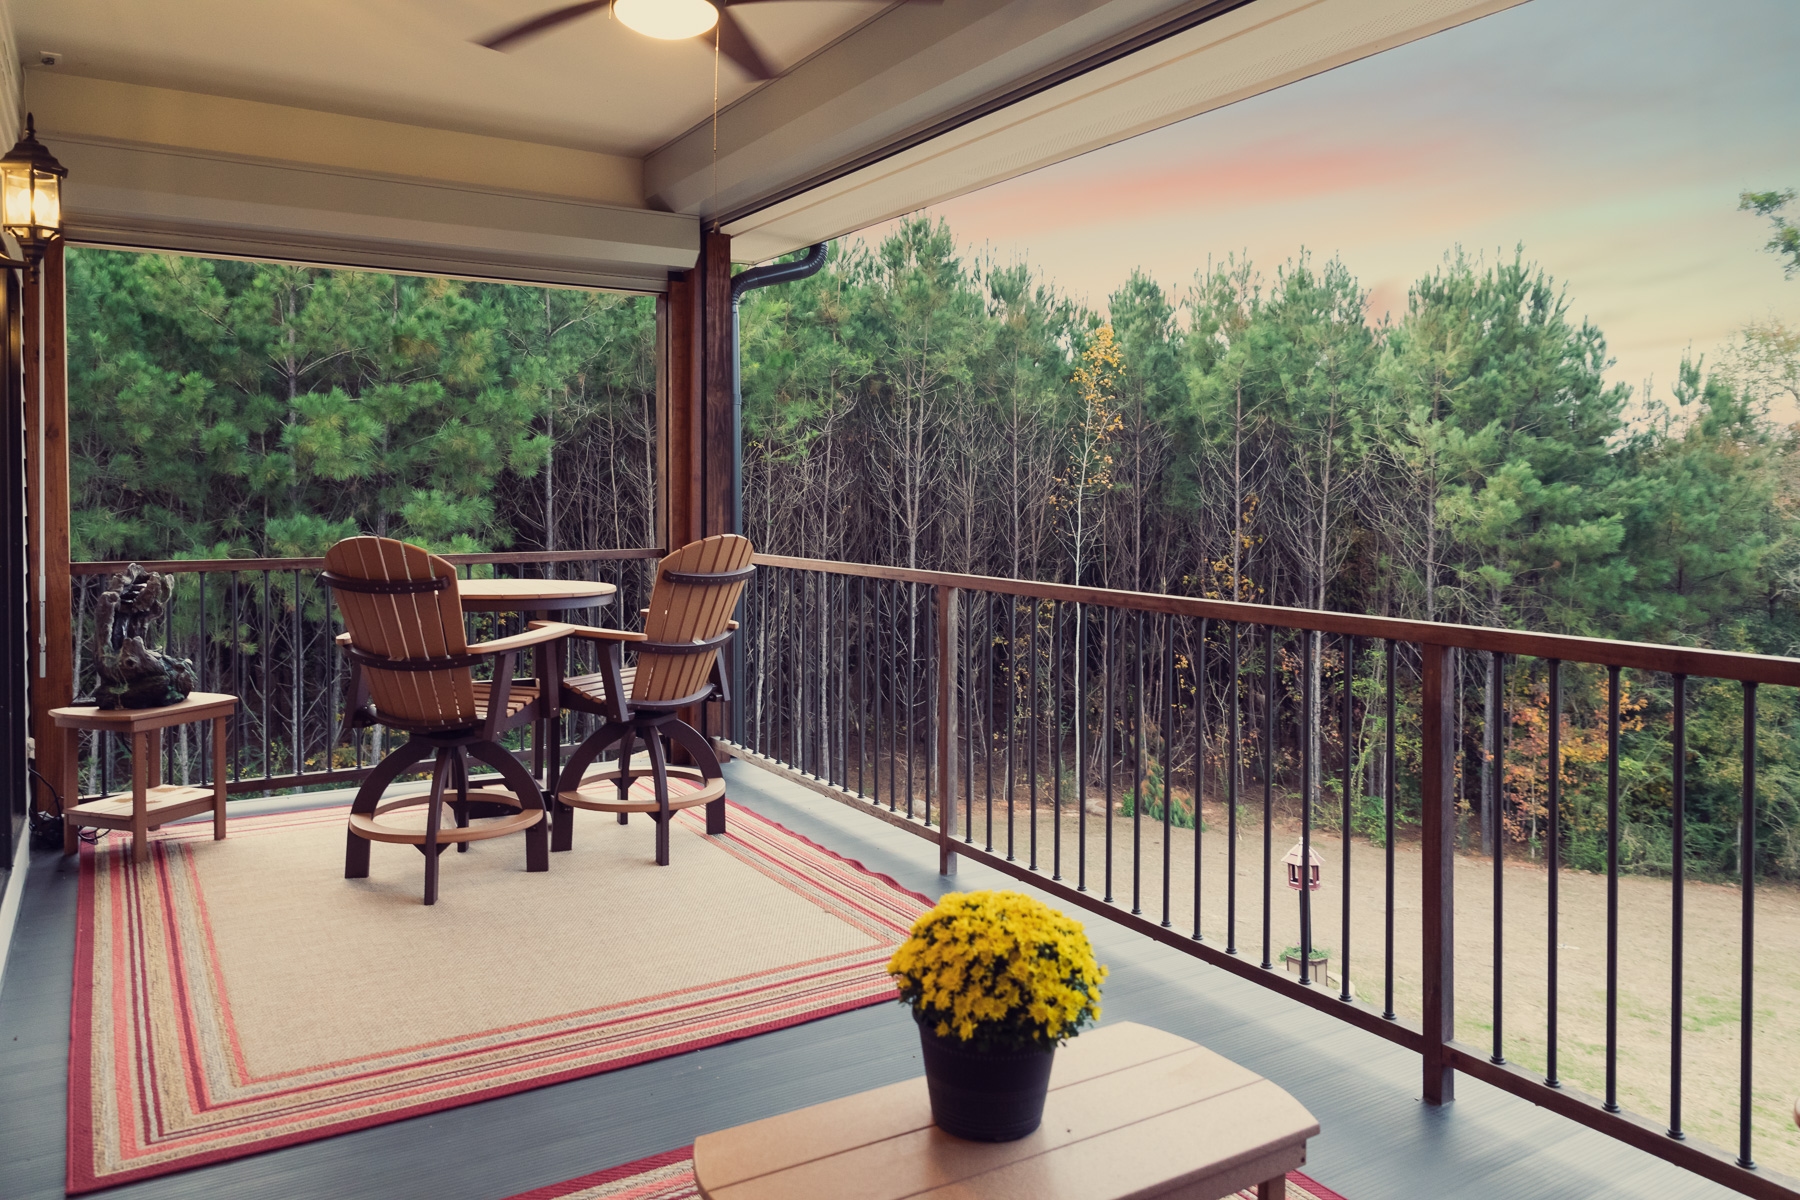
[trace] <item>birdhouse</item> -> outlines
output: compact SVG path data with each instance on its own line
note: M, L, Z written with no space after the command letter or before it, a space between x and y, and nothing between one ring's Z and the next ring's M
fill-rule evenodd
M1284 858L1289 887L1297 891L1301 889L1301 868L1304 842L1295 845ZM1321 886L1323 860L1316 849L1311 849L1308 858L1308 890L1318 890Z

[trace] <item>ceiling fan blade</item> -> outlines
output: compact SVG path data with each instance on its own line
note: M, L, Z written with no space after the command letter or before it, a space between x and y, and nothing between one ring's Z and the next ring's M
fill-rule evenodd
M753 78L760 81L774 78L775 72L758 51L727 8L721 8L717 26L718 48L720 53L734 62Z
M584 2L549 11L515 26L510 27L478 40L478 44L490 49L501 50L518 41L546 31L607 6L610 0L584 0Z

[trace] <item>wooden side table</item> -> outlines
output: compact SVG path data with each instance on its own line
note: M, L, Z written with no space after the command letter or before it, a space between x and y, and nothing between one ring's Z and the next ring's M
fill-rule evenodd
M700 1137L694 1147L694 1175L705 1200L898 1200L909 1197L949 1200L1217 1200L1253 1186L1260 1200L1284 1200L1287 1172L1304 1165L1306 1142L1320 1127L1303 1105L1275 1084L1191 1041L1145 1026L1121 1022L1085 1034L1058 1051L1042 1126L1026 1138L1006 1143L979 1143L954 1138L933 1126L924 1079L916 1079Z
M64 854L73 854L78 847L77 831L83 826L131 831L133 860L147 862L149 854L147 833L163 824L210 810L214 813L214 838L221 841L226 835L226 721L236 710L239 700L233 695L195 692L181 702L157 708L102 710L94 706L77 706L52 709L50 715L57 726L65 730L70 761L75 760L77 732L87 730L129 737L133 759L131 795L115 796L71 806L64 813ZM161 778L162 729L210 719L213 723L213 786L199 787L164 784Z

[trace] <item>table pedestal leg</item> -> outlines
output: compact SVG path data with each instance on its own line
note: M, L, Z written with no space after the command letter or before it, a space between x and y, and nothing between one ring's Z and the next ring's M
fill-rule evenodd
M1286 1200L1287 1194L1285 1174L1263 1182L1257 1186L1257 1200Z
M147 798L154 741L150 734L141 733L133 736L132 811L131 815L132 855L134 862L143 863L149 860L147 808Z
M214 828L215 840L223 840L226 836L226 718L218 717L213 720Z

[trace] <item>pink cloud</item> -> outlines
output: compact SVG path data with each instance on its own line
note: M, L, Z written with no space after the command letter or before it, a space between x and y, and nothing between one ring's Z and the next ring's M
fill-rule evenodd
M1162 167L1098 173L1061 166L988 189L942 206L953 223L997 224L1016 234L1084 226L1174 212L1300 202L1374 188L1390 188L1442 171L1449 152L1446 146L1410 141L1399 144L1317 148L1295 137Z

